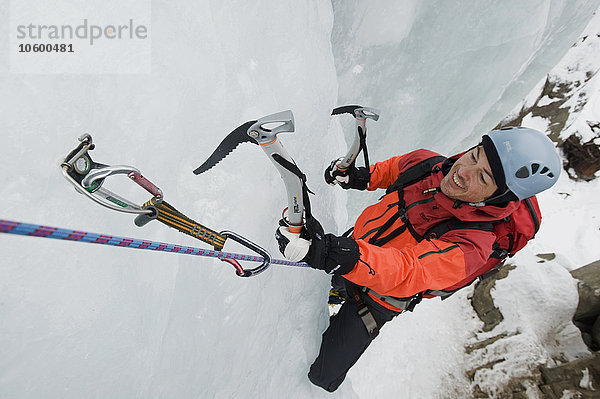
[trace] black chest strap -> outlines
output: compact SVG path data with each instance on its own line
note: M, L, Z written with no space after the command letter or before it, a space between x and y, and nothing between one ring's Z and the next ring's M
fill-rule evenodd
M386 190L386 194L396 191L401 190L406 187L422 180L431 174L435 165L446 160L446 157L440 156L434 156L417 163L400 174L395 182Z
M416 183L431 175L435 171L433 167L447 158L440 156L433 156L418 163L412 166L405 171L401 173L393 184L386 189L386 195L396 191L398 194L397 211L387 222L382 225L368 241L371 245L382 246L403 233L408 229L411 234L418 242L424 238L417 233L407 217L406 203L404 197L404 188ZM384 236L382 235L399 219L404 223L388 234Z
M449 231L462 229L479 230L490 232L492 232L494 227L494 222L490 221L462 221L456 218L452 218L443 221L437 224L428 230L424 236L424 238L429 239L436 239L441 237Z

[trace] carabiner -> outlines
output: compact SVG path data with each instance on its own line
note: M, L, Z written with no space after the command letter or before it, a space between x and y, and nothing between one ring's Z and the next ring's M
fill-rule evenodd
M163 197L162 191L156 186L144 177L138 169L126 165L110 166L94 162L88 152L95 148L90 134L84 134L78 140L82 143L68 155L61 165L64 177L74 186L79 193L83 194L97 203L110 209L122 212L141 215L148 215L154 212L149 209L145 209L118 195L102 187L104 180L111 175L125 174L132 180L154 196L157 201L162 201Z
M231 239L241 244L247 248L257 253L263 257L263 262L258 267L251 269L244 269L237 260L229 258L221 258L221 260L231 264L235 267L237 275L241 277L251 277L263 272L270 266L272 259L270 255L266 250L254 243L234 232L230 231L221 231L219 234Z

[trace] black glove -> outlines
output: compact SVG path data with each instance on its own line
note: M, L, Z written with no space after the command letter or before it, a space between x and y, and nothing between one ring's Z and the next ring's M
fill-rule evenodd
M289 232L284 220L280 221L280 227L276 230L276 235L281 253L289 259L296 261L300 260L307 263L313 268L323 270L330 274L345 274L350 272L358 261L360 254L358 245L354 239L345 237L338 237L332 234L324 234L323 229L318 221L314 217L310 217L304 226L299 236ZM298 259L302 253L304 256L300 259ZM288 255L293 256L293 258L288 258Z
M327 168L324 173L326 182L331 185L339 184L344 189L350 189L365 190L367 187L370 180L370 170L366 167L362 167L356 168L354 162L346 170L339 170L337 166L341 160L334 160Z

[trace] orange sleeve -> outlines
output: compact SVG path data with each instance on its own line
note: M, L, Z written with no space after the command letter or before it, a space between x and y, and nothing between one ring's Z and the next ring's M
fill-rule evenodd
M372 245L363 240L357 240L360 251L360 258L353 270L343 276L356 284L370 288L382 295L398 297L408 297L428 289L439 290L449 287L466 278L465 253L459 244L435 239L421 241L420 243L400 249L392 247L380 247Z
M400 173L399 162L406 154L404 155L396 156L384 161L376 163L370 166L370 172L371 174L369 184L367 189L371 191L382 188L386 189L396 181Z

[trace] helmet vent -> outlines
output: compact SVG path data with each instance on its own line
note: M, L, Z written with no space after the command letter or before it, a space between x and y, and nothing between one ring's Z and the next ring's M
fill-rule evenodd
M526 166L522 166L515 174L515 176L519 178L526 178L530 176L529 171L527 167Z
M550 172L549 168L546 166L540 167L542 166L538 163L534 163L530 165L530 168L524 166L517 170L515 174L516 177L522 179L527 178L534 175L539 172L540 175L546 175L550 178L554 178L554 174ZM540 168L541 167L541 171Z

